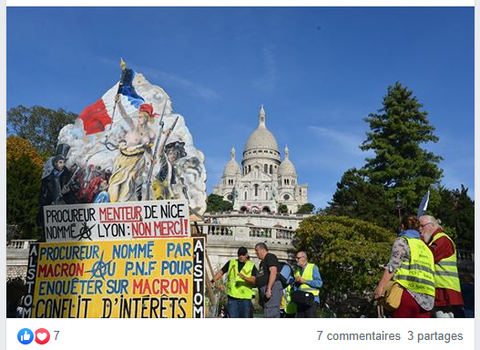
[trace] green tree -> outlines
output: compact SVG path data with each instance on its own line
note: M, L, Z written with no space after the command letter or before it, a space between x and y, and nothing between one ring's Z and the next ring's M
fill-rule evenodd
M17 158L11 159L7 167L7 223L13 225L17 225L22 238L33 238L38 237L39 231L36 224L36 216L39 208L38 199L40 189L42 173L42 168L36 163L26 154L22 154Z
M433 134L435 128L429 124L426 111L421 111L422 105L411 91L398 82L393 86L389 86L387 95L383 98L383 107L376 113L369 114L365 121L369 123L371 131L367 133L367 138L360 147L364 151L373 150L376 155L372 158L368 158L362 170L372 184L383 186L389 198L393 199L400 195L401 200L405 212L410 213L415 212L423 196L432 185L438 184L442 176L442 171L437 165L442 158L422 148L422 144L438 141L438 137Z
M224 200L223 197L212 193L207 198L207 207L206 211L210 213L219 212L229 211L233 209L233 205L231 202L227 201Z
M357 218L374 223L380 226L393 228L398 226L398 218L393 211L389 211L385 209L396 207L387 196L386 191L382 186L373 184L369 182L365 175L353 168L346 171L343 175L341 180L337 185L337 189L325 212L330 215L345 216Z
M395 235L388 230L364 221L343 216L315 215L303 220L296 232L294 245L296 249L306 251L309 257L309 261L319 266L322 278L325 282L320 291L321 297L337 317L366 315L373 316L376 311L373 305L373 292L383 272L380 266L388 262Z
M25 139L29 140L31 144L35 147L40 155L44 158L52 156L55 152L59 132L65 125L73 123L77 117L77 114L60 109L54 110L39 106L35 106L28 108L22 105L10 109L7 113L7 130L10 134L14 134Z
M11 161L17 160L20 156L25 155L29 157L38 167L43 167L43 163L44 163L42 159L37 152L37 150L31 145L29 141L23 138L14 135L10 135L7 139L7 167Z
M388 87L388 93L383 99L383 107L375 113L371 113L365 120L369 125L371 131L367 132L367 138L360 147L364 151L374 151L374 156L366 159L365 165L360 169L350 169L343 175L330 204L326 211L331 214L342 215L364 219L393 230L398 226L398 213L396 207L396 199L400 197L402 214L415 214L423 196L428 189L439 185L442 175L442 171L437 164L442 158L420 147L426 143L439 141L433 133L434 127L429 124L427 117L427 112L421 110L422 106L411 91L397 82L394 86Z
M288 212L288 207L284 204L280 204L278 207L278 213L287 214Z
M443 227L448 227L456 239L455 242L459 249L473 250L474 242L474 201L468 196L468 189L461 185L461 189L449 190L441 185L432 192L432 197L438 199L429 205L427 212L440 219Z
M314 212L315 208L315 206L311 203L306 203L299 207L297 214L310 214Z

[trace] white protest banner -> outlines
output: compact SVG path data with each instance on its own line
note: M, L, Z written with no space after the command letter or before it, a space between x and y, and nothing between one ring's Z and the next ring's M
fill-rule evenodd
M135 202L113 203L54 205L44 207L45 236L47 242L91 241L137 239L174 238L181 238L190 237L189 212L188 202L184 200L170 200L166 201L151 201Z

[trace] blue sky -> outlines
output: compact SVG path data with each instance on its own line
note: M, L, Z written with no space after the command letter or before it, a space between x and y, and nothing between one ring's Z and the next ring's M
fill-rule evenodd
M96 8L7 8L7 109L22 104L26 106L40 105L55 109L60 108L79 113L118 81L120 56L132 69L144 74L149 81L164 88L173 101L175 111L183 115L194 139L195 146L206 155L207 195L218 182L233 145L236 149L239 163L247 139L257 126L259 106L264 103L269 130L275 135L281 151L288 145L291 159L297 170L299 182L309 184L309 200L317 207L325 207L332 196L343 173L351 167L361 167L368 155L357 147L365 140L369 125L362 119L379 109L388 86L398 81L412 90L424 107L440 141L425 147L444 158L440 165L444 170L443 184L449 188L459 188L463 183L474 198L474 8Z

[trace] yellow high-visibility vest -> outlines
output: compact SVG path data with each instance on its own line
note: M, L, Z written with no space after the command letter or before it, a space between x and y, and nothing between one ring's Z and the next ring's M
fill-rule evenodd
M315 265L310 263L307 263L307 265L304 269L302 275L300 272L301 268L297 268L297 269L295 273L295 277L300 276L305 279L308 280L313 280L313 270ZM319 289L315 288L312 287L307 284L301 284L299 288L301 291L310 292L315 296L319 296Z
M251 261L246 261L245 264L240 272L238 272L238 259L231 259L229 265L228 277L227 290L227 295L234 298L243 299L251 299L253 295L253 290L252 292L253 285L239 277L238 274L241 273L247 277L251 277L254 265Z
M293 302L291 300L291 294L293 290L292 286L290 285L285 289L283 297L285 302L285 307L284 309L286 314L295 314L297 311L297 305Z
M403 237L408 243L410 250L410 262L403 262L399 269L396 272L393 279L405 288L414 292L435 296L434 262L432 253L425 243L419 239Z
M457 264L457 256L456 247L452 239L447 235L443 232L439 232L434 238L429 245L430 246L437 240L442 237L448 238L452 244L454 249L454 254L447 258L445 258L436 263L434 267L434 272L436 287L441 288L451 289L461 293L460 281L459 280Z

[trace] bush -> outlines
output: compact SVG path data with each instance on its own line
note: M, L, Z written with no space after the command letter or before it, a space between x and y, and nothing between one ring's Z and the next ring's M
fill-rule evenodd
M338 317L360 316L361 315L374 316L376 311L373 305L373 292L383 272L382 266L388 262L392 245L396 235L385 229L365 221L339 216L317 215L303 220L296 232L294 243L296 249L306 251L310 262L317 264L320 270L323 283L320 293L322 304Z

